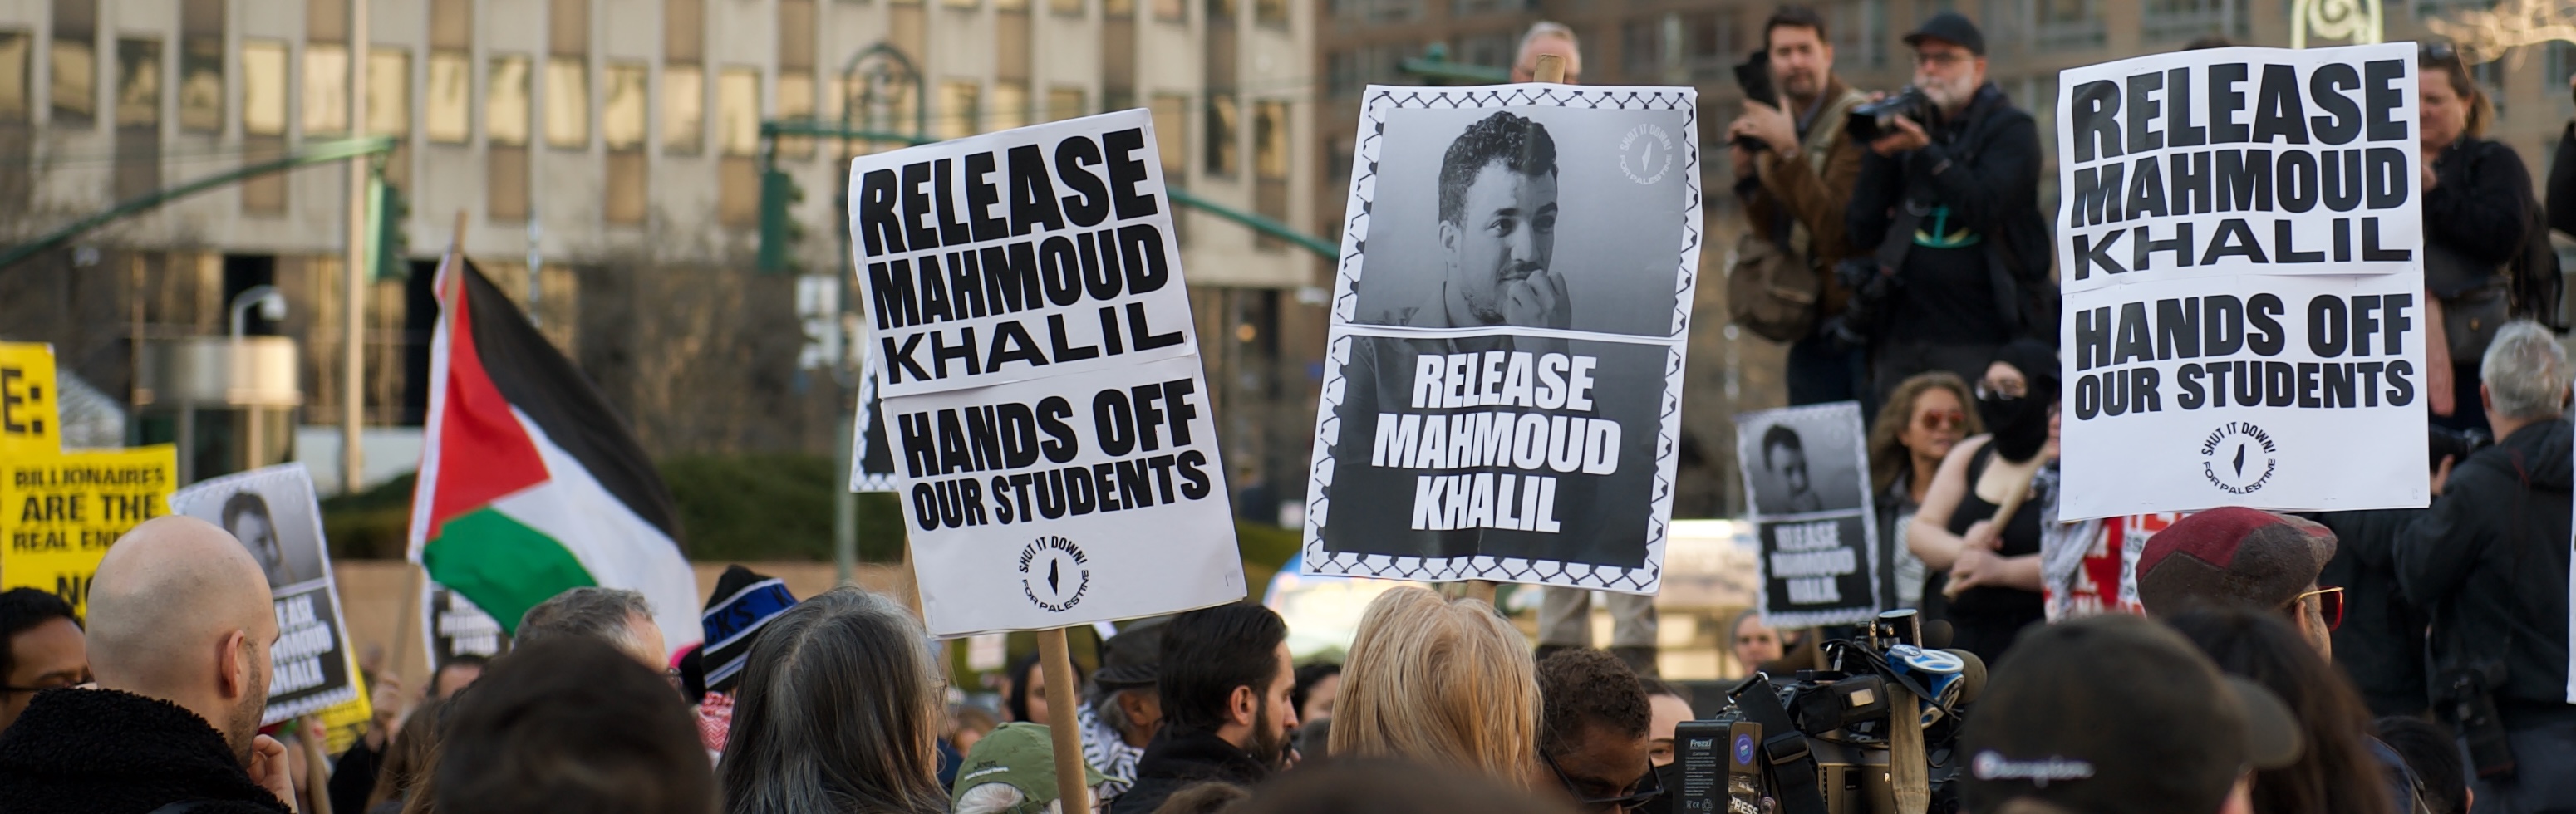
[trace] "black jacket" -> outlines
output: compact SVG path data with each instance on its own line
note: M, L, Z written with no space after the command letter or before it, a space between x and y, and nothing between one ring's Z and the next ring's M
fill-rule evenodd
M1968 108L1957 118L1925 125L1930 145L1889 158L1864 149L1861 170L1846 212L1847 238L1856 252L1875 253L1891 268L1900 265L1902 248L1889 248L1890 241L1911 245L1911 229L1891 229L1903 220L1899 212L1910 200L1923 206L1944 205L1967 228L1995 238L1984 241L1999 314L2018 324L2006 325L2011 336L2030 336L2052 345L2059 340L2053 312L2056 297L2050 273L2053 255L2049 228L2037 199L2042 152L2034 118L2014 105L1991 81L1978 89Z
M2527 208L2533 199L2532 180L2517 152L2503 143L2462 136L2442 151L2436 166L2437 185L2425 193L2422 205L2426 239L2479 264L2497 267L2520 256L2529 224Z
M283 814L289 808L251 779L219 732L196 714L171 702L114 690L60 689L38 693L16 723L0 735L0 814L147 814L171 802L199 802L192 814Z
M2434 693L2445 669L2484 669L2503 722L2510 728L2576 718L2576 706L2567 704L2567 633L2570 550L2571 425L2564 419L2554 419L2522 428L2454 468L2443 495L2402 533L2393 552L2397 579L2407 598L2430 613Z
M1184 731L1166 728L1149 743L1137 765L1135 782L1111 804L1110 814L1152 814L1174 792L1212 780L1249 787L1266 778L1272 771L1249 753L1209 731Z
M2332 633L2334 662L2349 676L2374 715L2417 715L2429 709L2423 647L2426 615L2400 591L2395 570L2395 546L2399 536L2424 510L2403 509L2320 513L2312 518L2334 532L2339 540L2335 553L2320 575L2319 584L2344 587L2342 624Z

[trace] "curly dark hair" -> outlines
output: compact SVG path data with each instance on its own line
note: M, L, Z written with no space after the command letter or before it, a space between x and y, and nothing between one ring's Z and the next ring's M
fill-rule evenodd
M1443 157L1439 177L1438 211L1441 221L1457 225L1463 219L1463 195L1486 166L1498 163L1511 172L1527 175L1556 175L1556 145L1543 124L1506 112L1498 112L1471 125L1451 143Z
M1644 738L1651 723L1651 706L1644 685L1623 661L1602 649L1572 648L1553 653L1535 667L1544 707L1540 736L1540 751L1549 758L1567 754L1580 742L1585 727L1600 726L1629 737Z
M1766 431L1761 440L1762 459L1766 468L1775 466L1773 452L1774 448L1785 448L1803 455L1803 443L1798 433L1786 424L1775 424Z

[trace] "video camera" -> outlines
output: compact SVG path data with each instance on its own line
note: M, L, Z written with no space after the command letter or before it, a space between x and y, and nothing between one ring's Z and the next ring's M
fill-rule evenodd
M1928 799L1930 814L1956 813L1959 762L1952 759L1964 705L1974 700L1986 680L1981 659L1962 650L1926 649L1926 631L1915 610L1883 612L1851 638L1824 642L1825 670L1800 670L1786 681L1759 674L1726 692L1731 703L1712 717L1680 724L1674 735L1679 782L1670 787L1674 811L1690 814L1758 814L1766 797L1777 801L1779 814L1880 814L1896 811L1900 793ZM1945 644L1950 634L1946 622L1929 624L1932 642Z
M1857 141L1864 143L1872 142L1895 131L1892 119L1900 115L1921 124L1931 121L1935 107L1930 97L1918 87L1909 84L1897 92L1880 99L1856 105L1849 110L1846 123L1846 132Z

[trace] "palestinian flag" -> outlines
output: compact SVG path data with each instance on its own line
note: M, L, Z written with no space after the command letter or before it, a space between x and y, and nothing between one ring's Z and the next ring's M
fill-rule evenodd
M673 499L623 420L580 372L535 329L509 299L460 254L451 254L436 283L442 312L432 343L428 413L410 530L410 555L436 582L470 599L512 633L526 609L568 588L592 585L639 590L650 600L666 643L674 651L703 639L694 577L679 540Z

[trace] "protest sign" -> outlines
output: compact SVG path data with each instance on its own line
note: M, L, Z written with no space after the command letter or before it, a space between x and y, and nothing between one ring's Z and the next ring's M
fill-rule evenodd
M1244 590L1215 429L1149 114L1131 110L971 137L853 159L850 175L853 263L870 303L871 369L881 414L860 419L880 430L903 505L928 630L939 638L1006 630L1040 630L1206 607L1242 598ZM854 486L865 488L867 449L854 454Z
M267 575L281 635L271 649L272 670L263 724L273 723L359 699L354 654L345 627L321 524L319 506L308 470L300 463L273 466L202 481L169 495L171 511L217 524L242 542Z
M39 343L0 343L0 537L7 540L0 552L0 588L32 587L52 592L85 617L90 582L102 558L118 537L134 526L161 514L176 477L175 447L162 445L116 450L61 450L55 364L50 346Z
M2240 505L2279 510L2344 510L2425 506L2428 499L2426 446L2398 441L2426 435L2425 371L2426 301L2413 43L2306 50L2232 48L2186 51L2071 69L2061 74L2057 137L2062 204L2058 251L2066 315L2061 321L2065 500L2058 515L2065 521Z
M505 636L499 622L462 595L434 581L424 581L423 604L424 641L429 645L429 664L433 672L459 655L495 656L500 653Z
M1365 93L1318 413L1302 565L1306 573L1428 580L1494 580L1650 594L1656 592L1672 492L1684 351L1701 239L1696 94L1691 89L1531 85L1456 88L1372 87Z
M1737 449L1751 521L1756 524L1759 549L1760 605L1766 624L1775 627L1800 627L1864 622L1879 613L1879 538L1865 449L1866 434L1857 401L1776 409L1739 415Z

